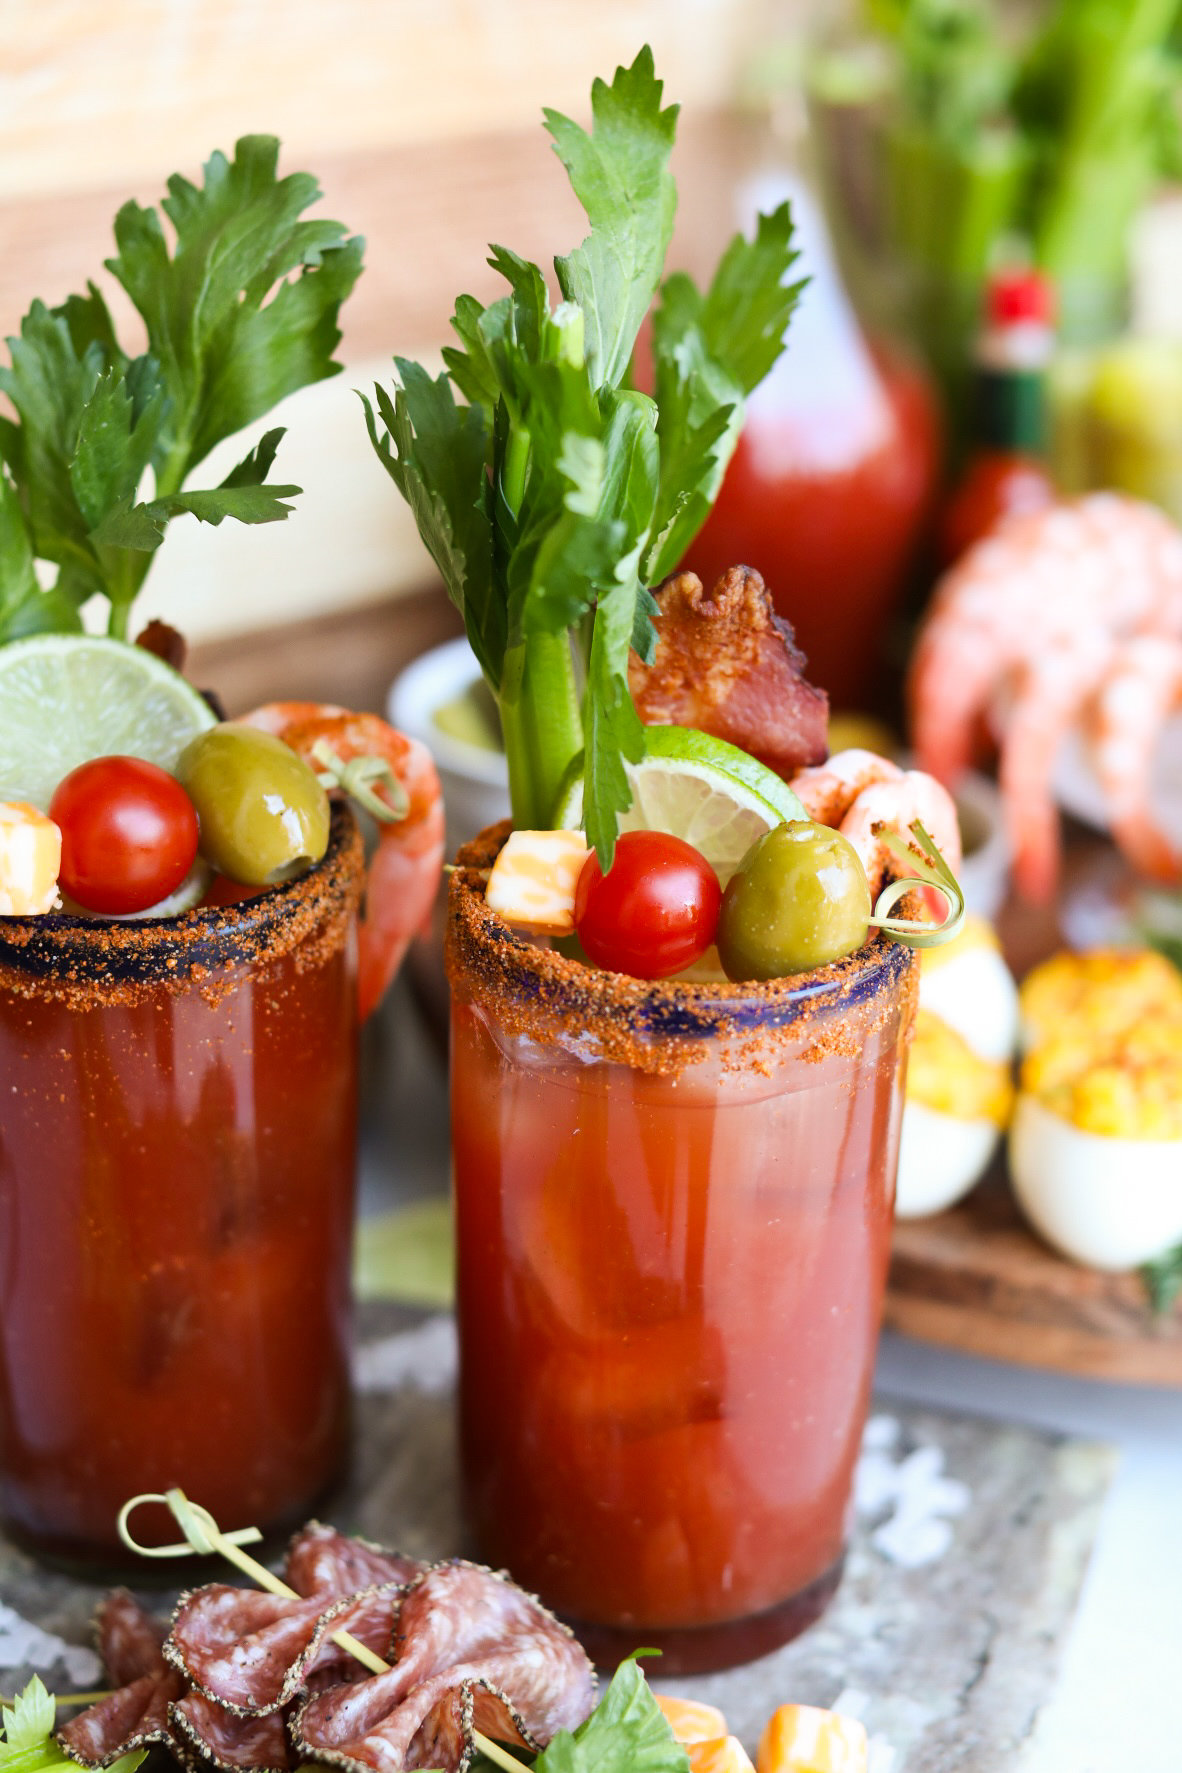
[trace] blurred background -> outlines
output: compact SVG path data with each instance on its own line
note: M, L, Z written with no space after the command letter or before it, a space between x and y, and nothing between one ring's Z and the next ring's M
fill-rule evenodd
M1036 268L1049 280L1046 300L1022 285L996 297L994 335L1017 322L1022 369L1037 371L1021 440L1065 492L1108 483L1182 509L1182 322L1175 296L1182 259L1174 0L821 0L602 0L590 7L565 0L343 0L328 13L298 0L85 4L45 0L10 16L0 92L0 324L11 333L34 295L58 302L102 265L114 210L128 195L155 202L173 169L194 176L211 149L255 129L283 137L283 168L312 167L323 181L323 209L368 237L367 270L345 311L344 374L289 401L280 470L307 488L294 518L280 529L173 527L144 605L184 629L234 705L279 688L377 705L403 661L456 630L408 515L371 456L353 390L389 373L393 352L429 358L443 346L455 293L494 294L485 243L498 239L543 262L578 239L581 218L539 123L542 102L583 115L590 81L650 40L668 93L683 105L675 163L681 195L673 262L706 275L732 229L786 189L795 197L810 295L779 378L755 400L749 444L695 561L704 573L739 556L764 569L839 711L891 712L889 682L934 569L984 518L948 505L975 449L972 356L989 324L988 278ZM1030 473L990 498L1038 498ZM99 275L121 325L134 329L111 278ZM814 615L812 592L823 582L830 613Z

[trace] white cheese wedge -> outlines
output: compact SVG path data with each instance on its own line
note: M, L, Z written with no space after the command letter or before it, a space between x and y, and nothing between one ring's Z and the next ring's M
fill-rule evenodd
M495 861L486 890L486 902L509 923L539 933L557 935L573 933L575 890L589 851L582 833L568 830L513 831Z
M42 915L54 909L59 903L57 882L61 858L61 834L55 823L28 802L0 802L0 916Z

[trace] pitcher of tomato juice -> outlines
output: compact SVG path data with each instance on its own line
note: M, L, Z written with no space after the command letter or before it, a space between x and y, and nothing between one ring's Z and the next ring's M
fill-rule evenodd
M838 1581L845 1546L852 1477L868 1402L889 1249L907 1036L913 1019L918 966L908 949L879 940L812 974L760 984L650 983L590 969L514 934L484 902L481 879L509 829L502 825L463 849L450 887L447 954L452 993L452 1083L464 1487L480 1551L568 1618L597 1658L608 1661L645 1644L663 1649L663 1672L694 1672L764 1655L820 1613Z

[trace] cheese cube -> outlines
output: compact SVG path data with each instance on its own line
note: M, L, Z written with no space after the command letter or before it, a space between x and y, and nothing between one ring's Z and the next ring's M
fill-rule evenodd
M509 923L541 934L560 935L573 933L575 889L589 851L582 833L562 830L556 831L513 831L495 861L486 890L486 902Z
M684 1745L724 1738L728 1735L725 1715L716 1707L704 1702L654 1694L658 1706L669 1723L676 1741Z
M59 903L57 881L61 857L61 834L55 823L30 804L23 802L0 802L0 916L39 915L53 910Z
M686 1751L692 1773L756 1773L750 1760L741 1743L732 1735L712 1739L698 1740L686 1745Z
M758 1773L866 1773L868 1765L868 1741L865 1728L860 1721L820 1708L790 1704L779 1707L768 1722L761 1737L757 1754Z

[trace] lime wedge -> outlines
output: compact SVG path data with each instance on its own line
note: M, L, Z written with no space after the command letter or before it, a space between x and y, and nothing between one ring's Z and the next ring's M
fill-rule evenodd
M724 888L753 842L771 828L787 820L805 820L809 816L792 790L776 774L738 748L696 730L670 726L645 728L645 754L638 763L626 765L633 794L632 806L619 818L621 832L640 829L665 831L688 841L710 862ZM564 829L579 829L582 823L583 761L581 755L572 765L559 796L554 825Z
M207 703L175 670L145 649L109 638L49 634L0 645L0 800L25 799L45 811L60 780L78 765L101 755L131 755L173 771L181 751L194 735L217 723Z

